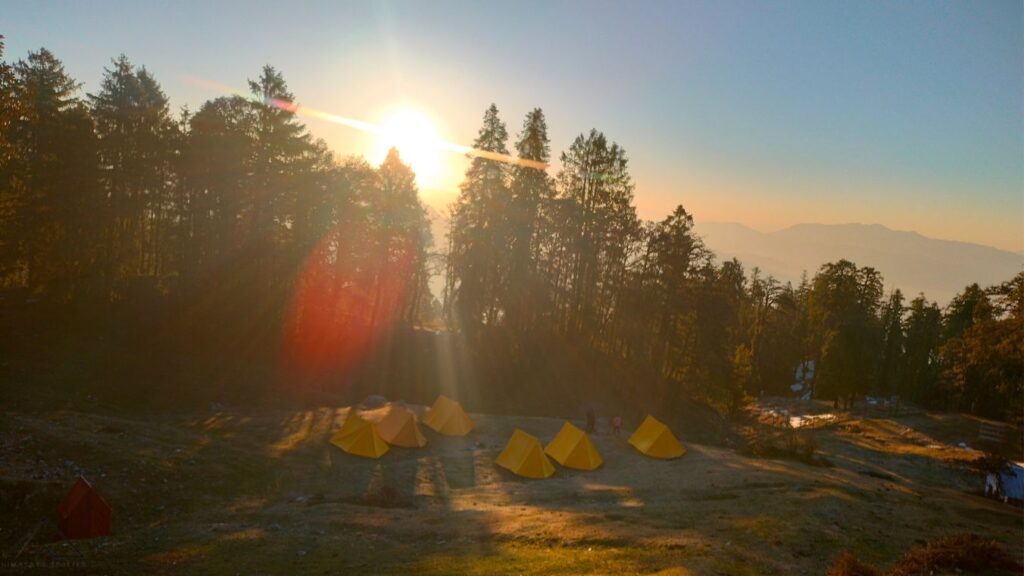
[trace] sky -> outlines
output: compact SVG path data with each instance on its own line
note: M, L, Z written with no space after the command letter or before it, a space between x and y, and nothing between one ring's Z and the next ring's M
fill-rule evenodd
M555 160L577 134L596 128L628 151L640 217L660 220L680 203L699 221L738 222L766 232L799 223L876 223L937 238L974 242L1016 251L1024 250L1024 13L1021 1L954 2L786 1L498 2L450 1L314 2L70 1L64 2L0 0L0 34L5 35L9 62L43 46L55 53L87 92L95 91L110 59L122 53L154 74L176 108L198 109L204 101L223 95L210 84L241 88L268 63L281 70L299 104L355 119L381 123L397 110L413 109L425 115L444 140L471 145L487 106L496 103L514 141L527 111L540 106L546 114ZM381 147L373 134L310 118L303 121L339 155L377 156ZM440 210L455 197L466 159L446 151L436 173L421 185L423 200Z

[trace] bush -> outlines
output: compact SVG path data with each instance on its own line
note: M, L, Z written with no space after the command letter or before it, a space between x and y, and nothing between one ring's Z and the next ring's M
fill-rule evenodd
M907 553L888 571L883 574L890 576L913 576L955 572L961 574L1013 575L1020 574L1024 567L1014 559L997 543L974 534L963 534L938 539L920 546L916 546ZM831 576L880 576L884 573L862 562L847 551L839 555L827 575Z
M367 506L386 508L405 508L412 507L412 503L393 487L388 485L374 485L369 488L364 495L362 503Z
M958 573L991 574L1020 574L1024 567L1014 559L997 543L974 534L964 534L939 539L914 548L899 561L888 574L895 576L909 576L935 573L941 571L954 571Z
M790 429L777 430L764 427L756 427L748 437L745 453L751 456L762 458L769 458L790 459L817 466L831 466L830 462L817 454L818 450L817 442L813 434L808 431L801 431Z
M859 560L848 551L844 551L836 560L832 567L828 572L828 576L881 576L881 572L871 566L864 563Z

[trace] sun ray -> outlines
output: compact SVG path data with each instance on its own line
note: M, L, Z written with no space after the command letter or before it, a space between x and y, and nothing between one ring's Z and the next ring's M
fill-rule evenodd
M251 94L216 82L192 76L184 76L185 81L197 86L242 97L303 116L337 124L378 135L386 132L388 127L323 111L294 103L272 98L264 99L253 98ZM548 163L478 149L471 147L438 139L432 143L438 150L488 159L520 166L542 170L549 168Z

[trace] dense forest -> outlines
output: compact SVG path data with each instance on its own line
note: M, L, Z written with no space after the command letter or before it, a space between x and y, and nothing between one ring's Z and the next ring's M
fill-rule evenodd
M552 161L545 116L539 108L528 112L517 135L511 136L495 105L486 109L474 149L535 161L523 166L474 155L451 210L448 237L434 241L412 170L394 149L378 167L358 157L338 159L297 120L283 75L268 65L249 83L250 97L223 96L175 114L155 77L123 56L113 60L95 94L83 94L56 56L44 49L8 64L0 47L0 284L9 339L51 329L35 348L59 347L57 336L115 344L125 352L91 372L99 378L145 396L147 386L223 391L225 379L244 393L280 381L317 393L375 389L402 365L407 372L425 369L399 360L427 326L452 343L464 368L523 410L543 411L549 389L569 404L595 398L624 399L670 411L683 400L699 399L728 415L757 393L789 394L796 366L816 360L815 396L846 401L863 394L894 395L928 407L1019 419L1024 401L1024 272L998 286L968 286L943 309L923 295L884 294L881 272L846 261L829 263L794 287L734 261L719 262L693 232L693 216L681 205L659 222L643 222L637 214L626 151L596 129L580 134L561 155L557 175L533 166ZM444 276L443 294L432 294L428 283L436 275ZM92 362L100 344L81 344ZM538 372L554 363L568 367Z

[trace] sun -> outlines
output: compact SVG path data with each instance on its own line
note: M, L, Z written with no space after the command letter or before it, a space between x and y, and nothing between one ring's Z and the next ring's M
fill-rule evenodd
M399 108L388 114L380 125L380 129L376 136L374 156L380 163L392 147L397 148L403 161L411 167L416 175L418 185L421 189L435 186L441 171L442 157L441 139L435 126L427 114L413 108Z

